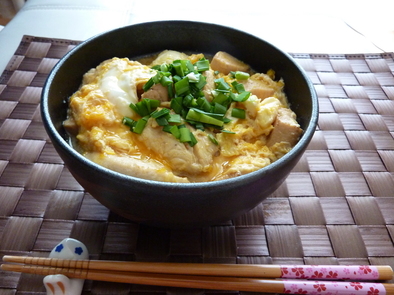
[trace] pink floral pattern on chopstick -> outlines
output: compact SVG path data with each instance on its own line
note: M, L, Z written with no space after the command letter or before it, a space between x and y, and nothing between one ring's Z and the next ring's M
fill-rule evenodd
M322 266L316 265L305 266L299 265L295 266L287 265L281 265L281 278L292 279L303 279L326 280L377 280L379 277L379 273L376 267L367 265L363 266L341 265L326 265Z
M336 294L345 295L386 295L386 290L383 284L377 283L346 282L334 282L330 281L326 282L316 281L305 281L287 280L283 280L284 286L283 294L300 294L323 295L332 295Z

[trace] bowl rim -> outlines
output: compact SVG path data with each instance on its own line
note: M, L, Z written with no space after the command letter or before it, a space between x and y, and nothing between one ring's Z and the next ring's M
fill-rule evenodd
M318 98L313 84L302 67L296 62L291 55L285 52L269 42L255 35L235 28L215 23L207 22L179 20L161 20L159 21L152 21L128 25L100 33L83 41L68 52L57 62L50 72L44 84L41 95L41 105L40 103L41 116L46 130L51 140L56 141L60 148L67 153L71 154L73 158L92 169L97 170L107 176L122 182L132 182L136 184L146 184L164 189L178 189L182 188L189 189L204 189L213 188L221 186L234 186L234 183L242 183L257 179L270 172L274 172L282 167L290 160L296 157L305 150L312 138L317 126L319 111ZM279 159L267 166L246 174L227 179L205 182L194 182L188 183L168 182L146 179L128 175L106 168L88 159L74 149L57 130L52 122L48 107L48 103L50 84L63 64L73 55L77 53L79 49L91 42L102 37L120 30L129 30L134 27L146 26L152 24L168 24L173 23L180 26L191 25L207 25L219 28L236 31L240 33L248 35L266 43L290 60L297 69L304 79L311 94L312 106L312 112L306 129L297 143L289 152Z

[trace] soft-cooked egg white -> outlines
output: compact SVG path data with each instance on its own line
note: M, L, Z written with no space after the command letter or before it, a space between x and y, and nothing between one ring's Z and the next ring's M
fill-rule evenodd
M138 103L138 97L137 93L150 78L156 74L156 72L148 67L135 61L131 61L125 58L122 59L114 58L110 62L102 64L93 74L98 76L97 86L104 96L114 105L117 112L123 116L133 116L133 112L129 107L129 103Z
M181 147L168 133L162 132L152 138L147 138L145 142L137 134L130 132L129 128L122 124L122 118L126 116L132 118L136 117L129 105L138 102L141 88L156 72L147 66L135 61L131 61L126 58L114 58L104 62L94 69L85 74L82 86L70 99L69 120L77 126L76 138L80 149L86 157L99 164L116 171L138 177L161 181L182 182L209 181L223 179L251 172L264 167L268 165L289 151L292 147L285 142L276 144L270 148L266 146L266 140L273 128L273 124L280 108L287 107L287 100L282 90L283 86L283 81L276 82L265 76L261 79L268 79L274 96L262 100L253 95L241 106L246 109L246 119L232 118L231 122L226 125L226 129L236 134L218 133L214 135L219 143L219 147L215 146L209 140L204 142L201 133L195 134L201 138L200 147L205 144L204 150L189 146ZM195 157L197 162L192 165L182 164L185 168L175 167L177 162L165 157L159 151L171 145L180 148L179 153L191 153L188 157ZM184 54L171 51L161 54L157 63L167 62L180 57L185 58ZM234 102L229 111L233 107L239 107ZM154 147L148 145L148 141L153 143ZM192 166L194 173L189 173Z

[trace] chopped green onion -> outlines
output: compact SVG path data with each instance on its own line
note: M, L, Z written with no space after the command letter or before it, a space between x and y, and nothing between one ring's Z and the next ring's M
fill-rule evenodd
M216 145L218 145L218 141L216 139L212 134L208 133L208 137L211 141L213 143Z
M204 58L200 60L195 63L196 68L198 72L203 72L209 70L210 65L209 60L208 60Z
M174 125L173 124L169 130L172 135L176 138L179 139L180 137L180 132L178 126Z
M179 96L188 94L190 92L189 81L187 77L186 77L175 83L175 94Z
M189 129L184 125L180 125L178 128L180 133L180 138L178 139L182 142L190 142L191 140L191 133Z
M150 112L154 111L157 107L159 107L161 102L160 101L160 100L151 99L147 98L143 99L143 100L146 104L147 102L148 108L150 111Z
M152 69L157 70L161 70L161 66L160 65L156 65L151 68Z
M179 96L180 97L176 97L171 100L170 105L171 109L173 109L175 113L180 114L182 113L183 107L183 102L182 104L183 98Z
M198 82L194 84L196 87L196 88L201 90L207 83L206 81L206 77L200 74L199 77L199 78Z
M223 129L221 131L222 133L233 134L237 134L235 132Z
M195 121L222 127L221 126L224 124L222 120L217 118L218 116L219 118L218 114L208 113L202 111L194 108L190 108L185 119Z
M197 142L196 138L195 137L191 131L184 125L179 125L178 128L179 134L179 138L180 142L186 143L185 142L189 143L190 146L194 146Z
M150 117L146 116L142 118L137 121L132 131L135 133L140 134L141 134L146 125L149 118Z
M166 132L170 133L170 129L175 126L176 127L178 126L174 125L168 125L170 124L163 126L162 130Z
M156 84L160 83L160 82L163 75L162 72L158 71L156 75L152 77L152 79L155 85Z
M182 77L178 75L175 75L174 74L173 79L175 83L181 80L182 78Z
M161 116L157 118L156 117L156 121L159 126L164 126L169 124L167 118L165 116Z
M178 76L183 77L185 75L184 70L184 68L180 60L175 60L177 61L173 61L173 67L175 71Z
M181 62L183 65L183 66L186 70L188 72L194 71L194 67L190 60L181 60Z
M190 140L189 145L192 147L198 142L193 133L190 131L191 142Z
M231 117L232 116L236 118L245 119L246 116L245 111L244 109L237 108L233 108L231 113Z
M198 107L204 111L209 112L211 108L211 103L204 97L206 96L202 96L197 99L197 103Z
M161 101L152 99L145 98L135 104L131 103L129 106L130 108L142 117L149 115L153 111L160 105L160 102Z
M245 101L250 97L251 93L247 91L245 91L241 93L237 95L236 95L232 98L233 100L239 102L243 102Z
M218 103L226 106L230 103L230 99L229 98L225 93L219 91L215 91L213 92L214 100L213 98L212 103Z
M169 123L181 123L181 116L178 114L170 114L168 119L167 119Z
M226 117L224 117L223 120L224 123L226 124L232 121L232 120Z
M162 108L161 110L157 111L157 110L152 113L151 116L151 117L155 118L155 119L165 115L169 114L170 110L166 108Z
M223 105L218 103L214 103L213 112L213 113L220 114L225 114L227 110L227 107Z
M225 82L224 78L218 78L220 79L215 79L214 81L217 87L217 89L222 90L229 90L231 89L230 85L226 82Z
M237 92L240 93L245 91L244 85L243 84L236 81L234 81L233 80L232 85Z
M142 104L138 105L138 103L136 104L130 103L129 107L136 113L140 115L141 116L143 116L148 115L148 111L146 107Z
M192 104L193 99L194 99L193 95L189 94L184 97L182 102L185 107L190 107Z
M170 85L167 85L168 94L169 98L173 98L174 96L173 84L168 84Z
M167 88L168 93L170 100L170 108L165 108L157 109L160 105L160 101L149 99L143 99L135 104L130 104L130 108L142 117L141 119L136 121L126 117L121 121L135 133L141 133L150 117L156 120L157 124L163 127L163 131L171 133L182 142L187 142L190 146L194 146L197 142L196 138L189 128L182 124L182 120L197 129L203 130L207 127L218 129L225 133L235 133L222 129L223 125L232 121L225 116L232 101L242 102L248 99L251 93L245 90L245 86L237 81L233 81L230 86L223 77L214 80L216 88L212 91L213 98L211 102L206 99L203 89L207 83L206 78L202 73L210 69L210 63L206 58L202 58L193 65L190 60L176 60L169 64L164 63L151 68L157 71L145 84L143 87L144 92L148 91L152 86L159 83ZM244 80L250 77L248 73L240 71L230 72L231 76L238 80ZM241 118L246 118L245 110L237 108L233 108L231 113L232 117ZM218 144L216 139L212 133L207 135L213 143ZM213 73L218 76L218 70Z
M196 74L193 72L191 72L187 74L186 77L188 77L189 81L189 83L196 83L198 82L201 75L202 74Z
M250 76L250 74L245 72L240 71L236 71L234 75L237 80L245 80L249 78Z
M126 117L125 116L122 120L122 123L127 126L131 128L132 127L134 126L135 121L133 119Z
M198 129L204 131L205 129L203 123L199 122L194 122L194 124L193 124L197 130Z
M166 76L162 76L161 80L160 81L161 85L166 86L171 85L173 84L173 80L170 77Z
M149 90L154 84L153 78L150 78L143 86L143 91L145 92Z
M166 63L162 63L164 64L160 65L160 71L164 72L168 72L169 71L169 67Z

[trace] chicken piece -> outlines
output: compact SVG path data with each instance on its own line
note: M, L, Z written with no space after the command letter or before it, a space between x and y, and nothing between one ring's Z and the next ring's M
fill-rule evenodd
M293 147L297 143L299 138L303 131L300 126L296 120L296 114L289 109L285 108L281 108L278 110L278 114L273 124L274 128L270 134L267 142L267 146L271 147L277 143L283 142L287 142Z
M195 154L195 149L187 144L182 143L172 135L166 132L163 132L161 127L156 124L155 120L151 118L148 122L138 139L145 144L148 149L161 157L168 165L176 175L183 176L189 174L197 174L208 171L213 161L213 156L216 151L214 152L212 148L208 149L205 153L197 152ZM203 143L198 142L196 146ZM212 142L211 145L215 145Z
M241 71L245 72L249 71L250 67L246 64L229 54L225 52L221 51L218 51L212 59L211 64L210 62L211 67L214 71L218 71L226 75L230 73L232 71Z
M194 130L193 133L198 142L193 148L193 151L199 162L202 166L204 171L205 172L212 167L211 166L213 160L213 156L216 155L219 149L217 145L216 145L211 141L207 135L208 131Z
M206 84L203 88L202 90L206 99L209 101L212 101L213 97L211 91L215 89L215 75L213 70L208 70L203 73L204 77L205 76L207 84L206 82Z
M275 90L271 87L264 82L266 81L259 79L257 79L256 76L252 76L252 77L246 80L240 82L244 84L244 86L245 90L250 92L255 95L260 99L262 100L268 97L270 97L274 96Z
M160 84L155 84L146 92L144 92L141 96L142 100L144 98L159 100L162 102L170 101L169 100L169 98L168 89L164 86Z
M171 182L185 183L189 182L187 178L183 177L176 176L173 172L168 169L161 164L153 160L148 158L142 160L131 157L120 157L117 155L106 155L104 158L101 153L87 153L85 156L92 161L109 169L117 172L136 177L146 179L158 181Z

